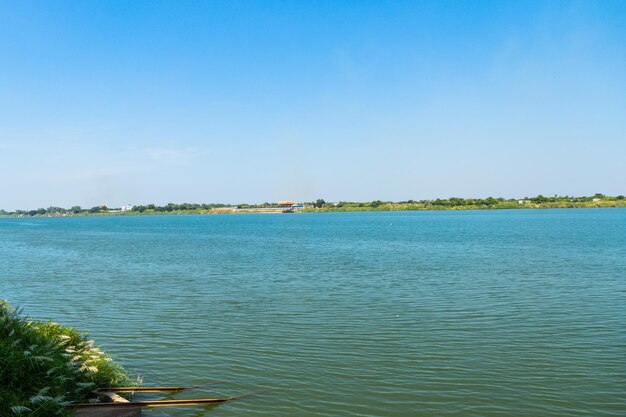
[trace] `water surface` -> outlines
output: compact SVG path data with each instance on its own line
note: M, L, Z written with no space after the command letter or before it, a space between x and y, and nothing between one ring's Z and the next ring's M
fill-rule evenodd
M215 396L255 391L259 395L212 408L150 410L151 416L606 416L626 416L626 209L580 209L568 210L366 213L0 219L0 295L33 316L48 318L89 330L92 337L130 370L142 374L145 384L196 384L218 379L225 383L205 387L191 396Z

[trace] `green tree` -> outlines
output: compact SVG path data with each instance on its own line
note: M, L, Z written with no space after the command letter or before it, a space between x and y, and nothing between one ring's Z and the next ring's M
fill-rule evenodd
M47 210L48 213L57 213L62 214L66 213L67 210L61 207L50 206Z
M459 206L463 206L467 204L465 200L462 198L453 197L449 199L450 205L454 207Z
M485 199L485 204L489 206L493 206L498 204L500 201L497 199L493 197L487 197L489 198Z

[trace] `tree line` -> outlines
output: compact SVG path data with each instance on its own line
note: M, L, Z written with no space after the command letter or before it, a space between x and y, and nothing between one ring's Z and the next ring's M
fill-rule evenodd
M538 195L534 197L528 197L512 199L489 197L481 199L454 197L445 199L417 200L408 200L399 202L375 200L368 202L357 202L341 201L334 203L327 202L323 199L304 203L305 207L317 209L374 209L372 210L398 207L407 208L452 208L475 207L494 208L503 207L510 208L522 205L581 205L585 203L592 203L600 201L620 201L625 199L624 195L610 196L598 193L591 196L548 196ZM150 213L195 212L203 212L223 208L261 208L276 207L277 203L266 202L259 204L242 203L238 204L208 203L169 203L163 206L152 204L134 206L125 212L129 214ZM75 206L67 208L53 206L34 210L23 210L7 211L0 208L0 215L8 216L87 215L121 212L121 208L110 208L104 205L87 208Z

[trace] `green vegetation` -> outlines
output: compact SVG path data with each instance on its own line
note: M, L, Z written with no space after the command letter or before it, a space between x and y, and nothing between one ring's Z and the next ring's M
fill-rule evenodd
M36 417L69 416L73 413L64 406L73 403L85 402L95 388L130 386L137 382L131 380L120 366L116 364L75 329L63 326L56 323L31 320L9 306L7 302L0 300L0 417L21 416Z
M507 199L491 197L480 199L454 197L446 199L424 200L417 201L411 200L396 202L376 200L369 202L350 202L342 201L335 203L328 202L323 199L304 203L306 212L391 211L422 210L472 210L497 209L565 208L626 207L626 200L623 195L615 196L608 196L601 194L590 196L575 197L571 196L558 196L548 197L541 195L519 199ZM40 208L36 210L18 210L11 212L0 210L0 216L26 217L41 216L128 215L169 214L195 214L228 213L242 211L254 212L255 209L269 209L277 207L277 203L266 202L261 204L252 204L242 203L237 205L216 203L208 204L184 203L180 204L170 203L164 206L160 206L153 204L135 206L126 210L101 206L84 209L79 206L75 206L68 209L58 207Z
M326 203L322 205L310 203L305 211L310 212L395 211L426 210L481 210L504 209L534 209L557 208L586 208L609 207L626 207L626 201L623 195L615 197L598 194L592 196L577 197L565 196L558 196L548 197L540 195L533 197L525 197L521 199L508 199L489 197L485 199L467 199L455 197L446 199L424 200L417 201L412 200L397 202L375 200L370 202L340 202L333 204Z

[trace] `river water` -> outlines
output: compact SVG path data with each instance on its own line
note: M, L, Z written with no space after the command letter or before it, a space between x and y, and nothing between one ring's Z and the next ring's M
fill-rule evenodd
M210 408L154 409L146 414L157 416L626 416L626 209L541 210L348 213L273 215L211 215L0 219L0 295L33 317L51 319L86 330L103 348L149 385L189 385L221 381L175 398L219 396L253 392L257 395Z

